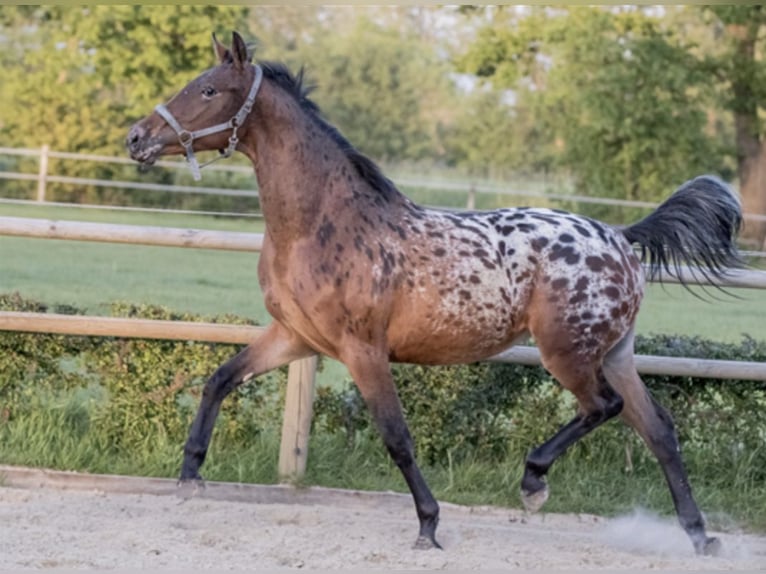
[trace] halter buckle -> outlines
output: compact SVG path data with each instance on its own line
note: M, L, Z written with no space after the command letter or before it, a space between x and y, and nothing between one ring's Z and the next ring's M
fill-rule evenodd
M193 144L194 136L190 131L184 129L177 134L179 141L183 147L188 148Z

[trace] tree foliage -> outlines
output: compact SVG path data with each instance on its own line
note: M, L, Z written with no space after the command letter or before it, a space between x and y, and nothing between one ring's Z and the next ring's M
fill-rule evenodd
M414 22L410 20L399 21L396 28L387 24L386 15L365 11L361 16L354 12L315 8L311 10L283 10L253 16L279 28L278 32L263 25L254 27L267 55L276 54L278 59L287 61L294 68L305 67L308 79L318 88L312 96L318 102L328 119L341 130L352 143L366 153L380 161L416 161L440 156L440 131L451 94L451 86L448 79L448 61L437 57L436 46L417 35ZM275 42L280 50L272 48Z
M122 153L125 130L129 125L199 72L211 59L210 32L234 29L242 24L247 10L239 7L189 6L114 6L94 5L85 7L45 6L32 11L20 9L8 17L14 23L24 20L24 31L16 33L3 65L6 74L3 97L13 104L0 108L0 131L11 136L13 145L36 147L45 142L55 149L96 153Z
M546 132L557 165L573 173L579 192L633 199L661 199L675 185L700 172L720 172L724 167L712 133L708 133L706 110L708 93L702 85L701 73L682 38L662 26L662 21L641 11L618 11L602 8L580 7L556 10L540 9L522 17L515 12L501 11L489 25L480 31L476 41L458 62L461 68L491 81L496 86L514 90L521 105L533 109L538 123L529 122L524 128ZM509 137L527 138L526 133L509 131Z

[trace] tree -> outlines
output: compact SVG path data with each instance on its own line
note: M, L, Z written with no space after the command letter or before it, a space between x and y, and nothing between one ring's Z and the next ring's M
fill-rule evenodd
M763 60L763 52L766 48L764 37L766 30L766 8L761 5L722 5L705 7L704 12L723 41L724 48L720 53L704 56L703 60L711 69L722 86L722 106L733 114L735 132L737 169L744 212L766 216L766 124L762 119L766 106L766 64ZM758 247L766 245L766 221L748 220L742 236Z
M557 166L572 172L579 193L658 201L685 179L702 172L720 171L724 165L714 139L707 131L706 109L709 93L700 87L702 72L681 37L663 26L662 20L639 9L619 10L612 8L539 8L524 12L514 9L499 10L458 62L460 68L516 92L518 101L534 110L549 139L545 153L553 147Z
M305 66L309 80L319 87L313 96L331 122L336 125L355 146L378 160L389 161L417 161L439 155L439 128L452 91L447 78L448 62L437 57L435 47L416 36L410 26L392 29L372 21L364 16L357 16L345 26L333 27L333 31L300 41L291 59Z
M4 37L6 45L3 54L4 79L0 93L6 105L0 106L0 132L6 146L36 147L46 144L55 150L120 155L124 153L124 138L130 125L212 63L211 31L227 31L242 25L247 9L238 7L184 6L95 6L46 6L8 12L0 24L0 37ZM49 190L53 199L116 201L136 200L141 192L133 192L129 198L123 191L85 186L51 186ZM62 175L76 175L109 179L127 168L111 165L50 161L49 170ZM168 196L146 193L144 199L153 203L168 200ZM167 182L173 175L158 172L152 177Z
M238 7L188 6L95 6L47 6L15 13L0 31L4 34L11 29L9 51L14 57L4 59L5 78L3 95L11 105L0 107L0 129L6 142L12 145L36 146L46 142L54 148L72 151L122 153L125 131L128 126L211 62L211 31L236 29L244 20L246 9ZM26 31L18 32L22 22Z

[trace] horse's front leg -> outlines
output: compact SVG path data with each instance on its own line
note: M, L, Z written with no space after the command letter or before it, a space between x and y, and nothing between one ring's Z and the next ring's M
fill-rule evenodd
M439 507L428 486L415 460L413 442L404 417L391 372L387 354L381 349L359 341L345 341L343 347L342 357L362 395L391 457L400 470L412 493L420 525L419 534L414 547L420 549L441 548L435 537L439 516Z
M195 419L191 426L189 434L184 450L184 457L180 479L181 483L201 480L199 470L204 461L211 438L214 426L222 401L238 386L249 379L284 365L294 360L310 356L315 353L303 341L278 323L274 322L255 340L219 368L215 372L206 383L203 391L200 405Z

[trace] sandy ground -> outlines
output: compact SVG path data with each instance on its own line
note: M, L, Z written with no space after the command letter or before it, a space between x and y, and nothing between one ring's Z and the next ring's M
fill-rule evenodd
M766 538L748 535L722 534L726 556L715 558L696 558L685 535L674 522L640 513L609 520L591 516L541 514L526 519L520 511L492 508L471 508L443 504L439 538L445 550L411 550L417 531L414 511L407 499L382 498L379 504L362 504L333 496L332 504L279 504L236 502L198 497L183 501L173 495L125 494L95 490L77 491L46 487L22 488L0 486L0 569L182 569L251 570L257 568L290 569L509 569L581 569L731 570L766 571Z

